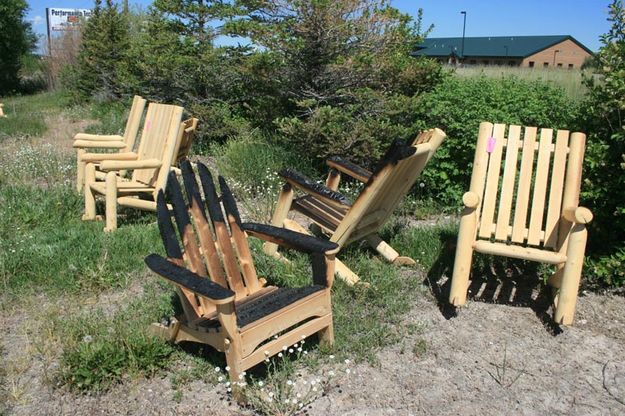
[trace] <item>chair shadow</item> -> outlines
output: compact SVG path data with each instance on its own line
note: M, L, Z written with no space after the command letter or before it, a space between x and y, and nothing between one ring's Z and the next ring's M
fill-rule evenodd
M470 282L468 292L468 299L479 302L531 308L548 332L555 336L562 332L561 328L552 318L550 311L552 305L551 300L550 289L543 281L538 270L539 264L510 258L489 256L474 253ZM436 260L429 270L423 283L428 286L437 303L438 308L446 320L458 316L458 310L448 301L455 256L457 233L443 230L439 236L441 243L441 249Z

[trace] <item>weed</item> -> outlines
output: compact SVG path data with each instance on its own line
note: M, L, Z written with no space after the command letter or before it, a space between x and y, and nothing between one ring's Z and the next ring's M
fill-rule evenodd
M507 342L504 345L503 359L501 364L490 363L496 370L495 374L489 371L488 370L488 374L501 386L505 388L509 388L525 373L525 369L518 370L512 367L509 363L507 359ZM517 373L513 375L509 373L509 369Z
M60 367L59 380L75 390L104 390L128 377L149 376L169 365L168 357L172 354L174 348L147 333L149 324L160 316L169 312L168 294L155 290L153 286L144 296L132 302L115 315L109 317L101 310L92 311L53 321L55 331L62 333L62 353L60 359Z

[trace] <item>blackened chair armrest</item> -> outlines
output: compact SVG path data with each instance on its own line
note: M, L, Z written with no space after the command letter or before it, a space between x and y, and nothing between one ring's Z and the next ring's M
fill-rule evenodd
M226 303L234 299L235 293L228 289L223 287L207 278L198 275L183 267L179 266L156 254L150 254L144 260L148 267L154 272L177 285L189 290L218 304Z
M329 188L324 185L316 183L305 176L291 169L285 169L279 172L279 173L289 184L302 190L307 193L312 195L332 205L345 208L350 206L351 202L344 195Z
M335 250L339 247L336 243L321 239L308 235L300 233L284 228L264 224L252 223L242 223L242 229L251 235L269 242L275 243L284 247L294 249L306 253L325 253L329 251Z
M344 159L338 156L333 156L327 159L326 164L331 168L339 171L346 174L359 181L363 183L367 183L372 175L372 172Z

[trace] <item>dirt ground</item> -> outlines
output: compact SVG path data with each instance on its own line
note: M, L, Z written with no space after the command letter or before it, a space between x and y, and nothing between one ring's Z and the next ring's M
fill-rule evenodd
M434 295L440 287L434 289L424 287L406 321L419 327L419 331L407 331L402 342L378 352L379 365L356 364L349 375L330 387L327 393L304 408L299 414L318 415L492 415L505 414L622 415L625 411L625 297L584 293L580 298L575 326L561 330L551 325L544 300L533 291L532 298L512 302L492 303L497 290L482 289L458 316L450 316ZM22 363L25 369L19 383L23 391L7 413L13 415L221 415L255 414L250 410L239 407L229 397L223 385L213 386L197 381L181 387L183 401L175 402L172 384L166 376L121 385L102 395L81 395L58 389L44 381L44 376L55 368L53 363L48 369L43 358L34 353L32 361ZM13 366L25 350L33 349L25 335L23 313L16 313L3 317L4 339L4 362ZM405 274L415 278L423 278L416 270Z

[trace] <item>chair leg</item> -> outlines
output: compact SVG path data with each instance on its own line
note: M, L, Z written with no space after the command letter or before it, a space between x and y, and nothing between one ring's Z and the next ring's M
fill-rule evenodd
M290 184L286 183L283 186L279 196L275 211L272 218L271 223L274 226L279 227L283 227L285 220L290 209L293 198L293 191ZM278 248L277 244L273 243L263 243L263 251L268 255L274 257L277 252Z
M117 177L116 172L108 172L106 176L106 209L105 213L106 221L106 226L104 229L105 232L109 232L113 231L117 229Z
M587 236L587 231L585 225L581 224L575 224L569 237L569 243L567 251L567 260L564 266L561 284L557 298L557 302L554 317L556 323L564 325L570 325L573 323L582 269Z
M319 344L322 346L332 346L334 343L334 337L333 322L330 322L330 323L327 327L323 329L318 332L319 338Z
M376 234L372 234L368 236L367 235L366 239L369 245L374 249L383 257L389 262L398 265L415 265L416 261L409 257L404 256L400 256L398 252L391 246L383 240Z
M79 193L83 192L84 188L85 178L85 163L82 159L82 155L86 154L86 149L77 149L77 178L76 185L78 194Z
M91 221L96 219L96 211L95 196L91 187L91 183L95 182L95 164L90 163L85 166L84 190L85 210L84 214L82 218L84 220L91 220Z
M461 217L455 258L449 298L449 303L455 306L463 306L466 302L472 259L477 217L475 208L465 208Z

